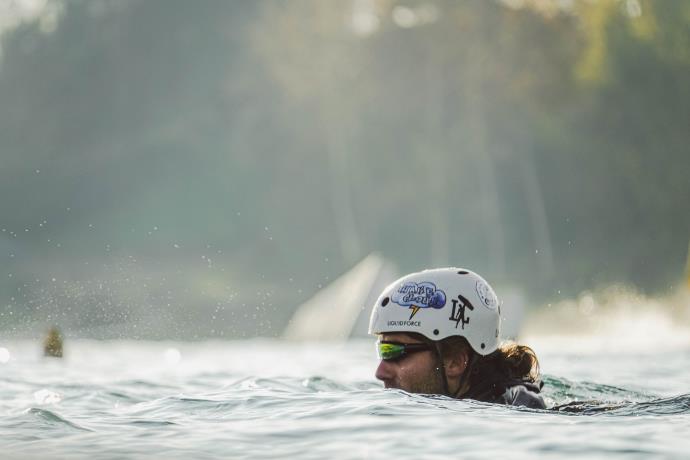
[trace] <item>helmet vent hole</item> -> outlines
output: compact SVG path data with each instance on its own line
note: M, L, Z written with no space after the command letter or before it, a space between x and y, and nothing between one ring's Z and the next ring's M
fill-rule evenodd
M481 343L480 347L482 348L480 349L485 349L485 344L483 343Z
M384 307L389 303L390 299L389 297L385 297L382 301L381 305Z
M468 274L469 272L465 270L461 270L457 272L457 274L462 275Z
M438 335L439 334L439 330L438 329L434 329L433 332L434 335Z

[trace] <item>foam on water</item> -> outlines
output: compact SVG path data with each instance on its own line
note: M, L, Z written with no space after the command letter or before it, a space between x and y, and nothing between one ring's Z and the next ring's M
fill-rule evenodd
M637 352L604 355L585 350L552 347L542 358L545 375L544 395L551 406L581 401L578 411L538 411L382 390L372 375L377 364L371 340L334 344L298 344L267 340L193 343L76 341L67 343L65 360L43 359L36 344L25 342L2 343L12 353L12 360L0 366L0 445L5 458L43 457L46 452L57 458L282 458L381 458L393 456L405 458L485 458L491 456L531 457L538 454L549 457L594 456L682 456L690 446L685 434L690 426L690 397L684 387L690 376L690 348L676 348L672 361L652 351L642 360ZM538 347L548 347L547 338Z

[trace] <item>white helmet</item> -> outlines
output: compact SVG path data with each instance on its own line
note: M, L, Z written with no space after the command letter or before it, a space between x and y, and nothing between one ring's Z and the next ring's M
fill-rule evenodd
M436 341L452 336L464 336L471 347L481 355L489 354L497 349L500 335L500 308L498 299L490 285L479 274L460 268L442 268L422 271L405 276L389 285L379 297L372 311L369 328L369 334L376 334L398 332L414 332Z

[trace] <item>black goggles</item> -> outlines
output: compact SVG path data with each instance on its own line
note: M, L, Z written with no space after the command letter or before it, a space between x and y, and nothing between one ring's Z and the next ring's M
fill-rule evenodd
M407 355L417 352L431 350L432 346L430 344L422 343L403 343L388 341L376 341L378 358L383 360L390 361L398 360Z

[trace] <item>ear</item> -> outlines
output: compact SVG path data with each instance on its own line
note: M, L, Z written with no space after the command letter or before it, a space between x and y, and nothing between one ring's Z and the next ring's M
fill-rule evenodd
M444 357L444 366L446 375L449 380L454 379L458 379L464 372L468 366L469 354L466 348L463 348L462 350L455 354L451 356Z

